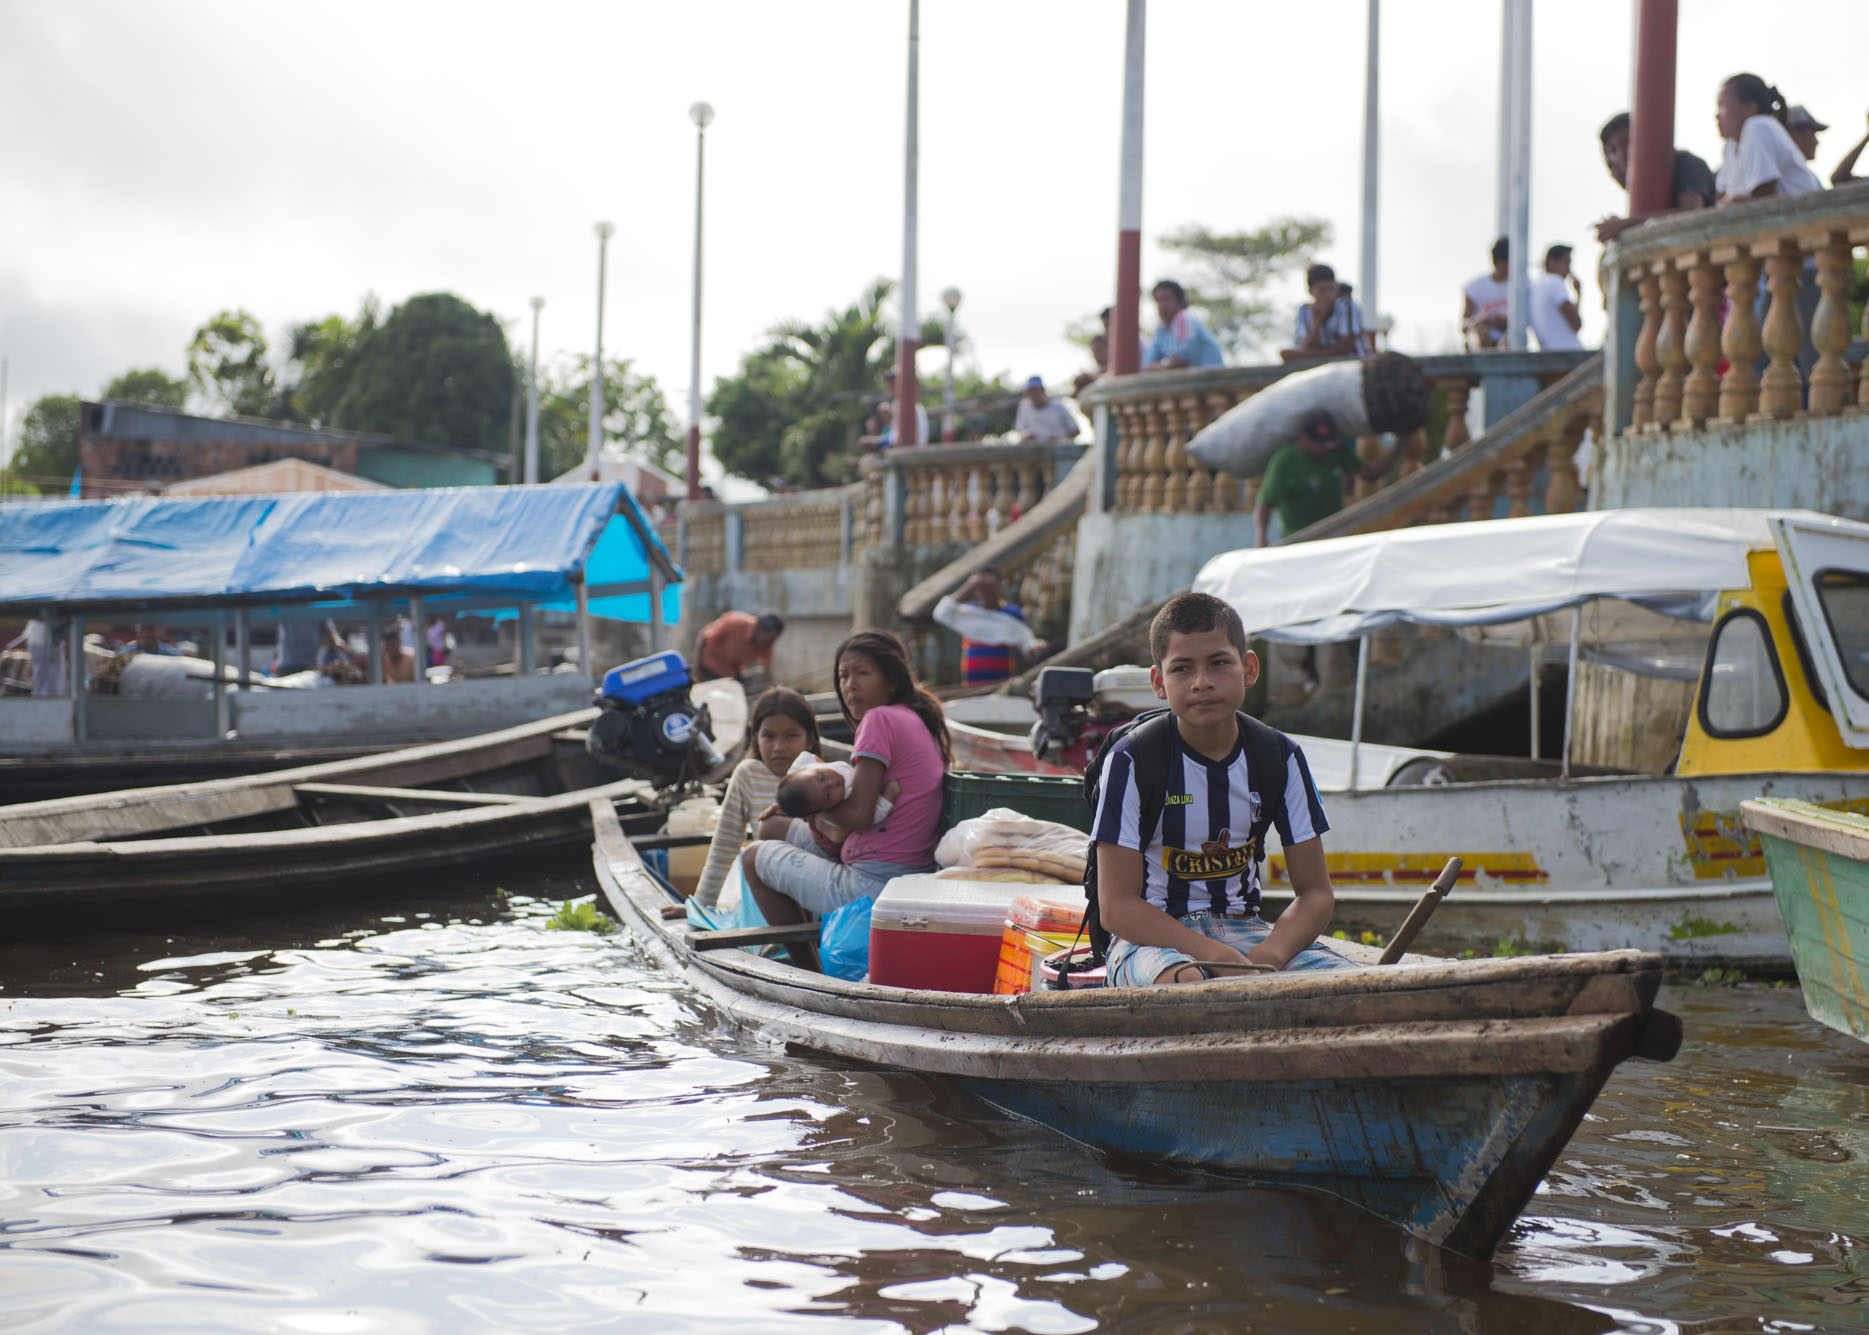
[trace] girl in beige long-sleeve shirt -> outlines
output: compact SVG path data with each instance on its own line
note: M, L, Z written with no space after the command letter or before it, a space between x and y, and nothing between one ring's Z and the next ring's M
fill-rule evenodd
M822 748L815 717L806 697L787 687L771 687L756 700L749 728L752 754L738 764L730 778L704 868L693 897L703 907L714 909L726 877L760 814L774 804L778 782L802 752L816 753Z

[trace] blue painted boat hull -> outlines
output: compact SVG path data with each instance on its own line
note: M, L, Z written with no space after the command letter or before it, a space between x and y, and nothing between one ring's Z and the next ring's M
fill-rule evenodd
M1259 1181L1325 1191L1460 1253L1485 1255L1498 1231L1494 1220L1515 1218L1601 1088L1601 1073L1360 1082L1317 1080L1282 1083L1174 1083L1130 1085L961 1079L959 1083L994 1106L1040 1123L1094 1148L1241 1174Z

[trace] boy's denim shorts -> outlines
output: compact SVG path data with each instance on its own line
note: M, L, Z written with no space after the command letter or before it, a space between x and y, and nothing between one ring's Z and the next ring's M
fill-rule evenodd
M1150 986L1166 970L1176 964L1191 961L1190 955L1172 947L1142 946L1113 937L1106 959L1107 985L1114 987ZM1181 925L1247 953L1269 935L1273 927L1259 918L1220 917L1202 911L1180 918ZM1284 967L1286 972L1360 967L1320 941L1301 951ZM1241 977L1259 976L1242 972Z

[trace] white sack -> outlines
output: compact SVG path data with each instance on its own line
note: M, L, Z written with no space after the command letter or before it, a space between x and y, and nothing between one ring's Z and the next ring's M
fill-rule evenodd
M932 614L935 621L976 643L1011 647L1023 654L1029 652L1038 642L1036 635L1026 623L1017 617L970 603L962 603L951 594L938 602Z
M1275 453L1296 436L1299 421L1308 413L1320 409L1329 413L1341 440L1348 442L1371 432L1363 393L1364 361L1329 362L1282 378L1239 403L1193 436L1187 453L1199 464L1242 478L1262 476Z

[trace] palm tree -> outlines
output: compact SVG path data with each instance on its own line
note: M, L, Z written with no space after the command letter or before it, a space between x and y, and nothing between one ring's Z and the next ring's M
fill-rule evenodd
M848 307L828 310L820 322L788 321L772 327L765 345L743 359L739 375L717 381L708 410L718 420L712 439L715 454L730 471L764 482L778 474L805 488L835 484L849 479L863 422L881 393L883 373L895 361L896 347L887 306L894 284L878 277ZM942 324L930 319L922 328L923 345L942 343Z

